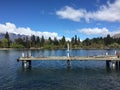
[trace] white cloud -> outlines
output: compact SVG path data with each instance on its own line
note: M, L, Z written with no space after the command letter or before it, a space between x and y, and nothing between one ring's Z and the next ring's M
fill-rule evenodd
M69 19L74 21L79 22L82 17L84 17L84 14L86 11L82 9L78 10L73 9L72 7L66 6L65 7L61 9L61 10L56 12L57 15L64 19Z
M33 35L40 36L41 38L42 34L45 38L47 38L51 37L53 39L55 37L60 38L56 32L42 32L33 30L28 27L27 28L21 27L16 27L16 25L12 23L8 22L5 24L0 24L0 33L6 33L6 32L18 34L25 35L29 35L29 36Z
M108 29L104 27L105 28L99 28L95 27L97 28L85 28L77 30L78 32L83 33L89 35L105 35L110 34L112 37L112 35L120 33L120 30L112 31L112 32L108 30Z
M84 18L88 23L90 19L103 21L114 22L120 22L120 0L117 0L113 3L107 2L107 5L104 5L100 6L100 8L96 11L90 12L92 11L88 11L85 9L75 9L72 7L66 6L62 9L58 11L56 11L56 15L57 15L64 19L68 19L78 22L83 18Z
M107 6L104 5L100 7L101 8L97 11L92 13L90 12L87 13L87 18L91 19L89 18L103 21L115 22L118 21L119 23L120 19L120 0L116 0L113 4L111 4L108 2Z
M99 29L101 28L84 28L80 30L77 30L81 33L88 34L86 35L97 34L108 34L109 32L109 30L105 28Z

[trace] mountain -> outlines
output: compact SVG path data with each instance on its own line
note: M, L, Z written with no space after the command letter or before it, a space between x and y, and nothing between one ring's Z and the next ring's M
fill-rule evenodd
M120 33L118 34L116 34L111 37L115 38L120 38Z
M0 34L0 40L5 37L5 34L1 33Z
M9 33L9 37L11 41L13 41L18 38L23 38L27 36L25 35L16 34L12 33ZM5 33L0 33L0 40L3 40L1 39L5 37Z

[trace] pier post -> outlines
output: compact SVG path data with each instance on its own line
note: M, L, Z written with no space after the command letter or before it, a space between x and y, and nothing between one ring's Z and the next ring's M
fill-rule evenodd
M112 61L112 67L113 69L117 69L118 64L117 61Z
M116 61L116 69L120 69L120 61Z
M112 68L115 69L115 62L112 62Z
M22 67L24 67L24 61L22 61Z
M70 68L70 51L69 42L67 45L67 59L68 57L67 64L67 69L69 72Z
M22 60L22 67L24 68L28 68L32 66L31 60L26 61L25 59L23 62Z
M22 61L22 66L25 68L27 68L27 61Z
M106 60L106 67L109 68L110 68L110 60Z
M32 65L31 60L28 61L29 67L33 66Z
M112 61L112 68L117 70L120 69L120 61L115 60L117 61Z
M119 62L117 61L115 62L116 66L116 69L120 68L118 66Z
M67 45L67 56L69 59L70 55L69 43Z
M118 66L120 70L120 61L118 61Z
M67 70L70 71L71 65L70 64L70 60L67 60Z

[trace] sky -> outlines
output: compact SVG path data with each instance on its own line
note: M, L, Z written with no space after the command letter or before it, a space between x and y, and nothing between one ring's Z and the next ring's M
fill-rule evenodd
M69 40L76 35L82 40L89 38L100 37L104 37L108 34L112 35L120 33L120 0L0 0L0 33L6 33L6 32L18 34L31 35L42 36L43 34L45 38L52 37L52 38L56 37L59 39L63 36L65 36L67 40Z

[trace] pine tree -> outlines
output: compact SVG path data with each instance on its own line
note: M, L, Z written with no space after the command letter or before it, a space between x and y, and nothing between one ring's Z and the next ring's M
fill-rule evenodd
M50 36L48 39L48 44L52 44L53 42Z
M35 35L32 35L31 38L31 46L34 47L35 47Z
M66 41L65 36L63 36L61 40L61 44L64 45L65 45Z
M77 35L75 35L75 45L77 45L78 44L77 39Z
M40 40L39 36L37 36L36 40L36 44L39 48L40 44Z
M44 36L42 36L41 41L41 46L44 46L45 41Z
M10 45L10 41L8 32L6 32L5 37L8 41L7 45L8 43L7 47L8 46L9 49Z

